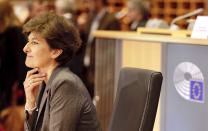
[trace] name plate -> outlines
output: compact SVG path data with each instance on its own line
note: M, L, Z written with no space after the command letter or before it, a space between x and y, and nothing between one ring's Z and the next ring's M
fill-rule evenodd
M208 37L208 16L198 16L194 25L193 32L192 30L191 38L192 38L207 39Z

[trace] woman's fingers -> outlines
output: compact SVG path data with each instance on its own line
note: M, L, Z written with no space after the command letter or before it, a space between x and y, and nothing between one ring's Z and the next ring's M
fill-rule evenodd
M46 74L44 73L38 73L40 74L35 74L30 76L29 79L31 79L42 78L46 76Z
M45 75L35 74L37 75L34 75L28 78L26 85L29 87L34 87L32 85L34 84L32 83L40 82L40 83L46 78Z
M29 82L30 84L38 82L42 82L45 78L46 77L37 77L39 78L30 79Z
M26 88L29 88L30 86L30 90L33 90L33 88L31 88L35 86L32 86L33 84L35 82L39 82L40 80L40 84L46 77L46 74L45 73L33 74L37 71L37 67L36 69L34 69L30 71L28 71L24 84L25 89ZM34 84L37 86L39 85Z
M35 87L40 85L42 81L35 81L37 82L32 82L30 86L33 87Z
M30 86L31 86L32 83L39 82L39 81L42 82L46 77L46 75L44 74L33 74L35 75L31 75L28 79L28 83L27 81L29 87Z
M37 69L39 68L35 68L27 72L26 78L30 76L39 70Z

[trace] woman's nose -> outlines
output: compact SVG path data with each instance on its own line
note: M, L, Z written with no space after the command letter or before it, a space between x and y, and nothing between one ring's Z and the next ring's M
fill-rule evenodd
M29 51L29 45L28 47L29 43L30 42L28 42L23 49L23 52L26 53Z

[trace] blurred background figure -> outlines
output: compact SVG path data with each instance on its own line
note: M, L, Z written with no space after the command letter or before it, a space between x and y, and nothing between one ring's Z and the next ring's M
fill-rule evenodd
M25 23L29 20L34 17L45 13L49 11L48 2L47 0L29 0L28 3L29 15L27 19L26 19L24 23Z
M22 33L21 24L20 22L14 13L13 9L13 5L7 0L0 0L0 26L1 24L0 33L0 114L9 108L14 107L12 106L24 104L24 91L23 84L24 78L26 74L27 69L24 63L25 59L25 55L22 50L26 42L26 40L23 34ZM10 113L4 117L4 120L0 117L0 121L6 121L7 118L9 118ZM16 118L17 119L18 119L18 114L16 114L17 117L11 117L15 119L10 119L10 122L14 122ZM4 127L6 131L11 125L6 126L8 127ZM20 121L17 123L22 126Z
M29 14L29 11L27 2L21 1L15 2L17 1L12 1L13 6L15 15L17 16L21 23L25 23L24 22L27 18Z
M63 16L69 20L73 23L76 24L75 19L76 6L76 2L73 0L56 0L55 5L56 13Z
M150 5L148 0L129 0L127 3L128 12L127 15L129 19L130 24L130 28L129 29L133 31L136 31L137 27L145 27L147 21L149 16L149 13Z
M1 123L0 121L0 131L5 131Z
M24 106L12 106L8 108L7 108L1 112L0 116L0 120L2 123L2 127L4 130L2 131L24 131L24 121L25 117Z
M114 14L108 12L107 8L106 8L108 4L107 1L108 0L84 0L83 3L84 8L86 12L84 12L83 16L82 14L80 15L82 18L79 17L77 22L78 26L79 27L83 42L85 43L86 47L84 59L84 64L86 68L86 75L85 73L86 78L85 83L90 93L91 97L95 96L94 95L94 83L95 63L95 40L93 36L93 31L98 30L118 30L120 29L120 25Z
M76 26L77 24L76 17L77 19L77 2L76 2L73 0L56 0L55 4L56 12L56 13L65 17L66 18ZM72 72L79 76L84 83L87 84L87 80L85 76L85 69L83 61L85 53L85 46L83 43L82 45L76 53L68 64L68 66Z

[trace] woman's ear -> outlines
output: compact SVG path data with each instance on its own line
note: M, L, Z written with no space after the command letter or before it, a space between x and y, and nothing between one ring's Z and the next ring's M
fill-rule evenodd
M51 56L54 60L55 59L60 56L63 51L62 49L53 49L52 52Z

